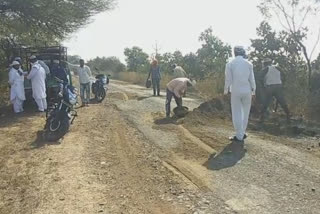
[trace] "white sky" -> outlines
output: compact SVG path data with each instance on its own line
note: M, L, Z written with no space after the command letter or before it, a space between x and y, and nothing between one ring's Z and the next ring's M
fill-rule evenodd
M239 45L250 46L250 38L256 38L256 28L263 19L257 8L259 0L118 0L118 5L116 9L99 15L95 17L93 22L73 35L65 44L69 49L69 54L76 54L88 60L97 56L118 56L124 63L124 57L123 52L126 47L139 46L149 54L153 54L156 41L159 45L161 53L179 50L184 54L190 52L194 52L201 46L198 40L199 34L212 25L215 35L230 45Z

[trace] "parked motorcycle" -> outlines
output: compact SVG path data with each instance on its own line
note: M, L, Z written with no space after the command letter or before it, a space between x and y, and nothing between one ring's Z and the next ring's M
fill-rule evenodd
M74 108L77 102L78 93L76 88L73 87L68 84L57 78L56 79L60 84L60 89L58 93L54 102L50 104L47 110L46 118L46 122L44 130L44 139L48 141L56 141L63 137L69 130L70 124L72 124L74 120L77 115L77 113Z
M98 102L102 102L106 96L106 93L108 89L107 86L109 83L109 75L100 74L95 76L96 80L92 85L92 91L95 96L95 98L97 101Z

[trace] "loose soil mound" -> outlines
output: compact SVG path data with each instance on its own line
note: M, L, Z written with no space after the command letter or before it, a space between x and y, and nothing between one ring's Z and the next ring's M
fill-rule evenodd
M113 93L109 93L108 96L109 98L121 100L125 101L129 100L129 98L127 94L123 92L111 92Z
M215 113L226 113L230 112L230 100L229 102L228 98L222 97L218 97L203 103L196 109L194 110L195 112L208 113L214 114Z

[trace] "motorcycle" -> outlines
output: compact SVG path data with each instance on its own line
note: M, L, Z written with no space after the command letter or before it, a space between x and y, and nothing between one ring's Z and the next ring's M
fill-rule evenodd
M63 137L69 130L70 126L73 122L76 116L77 116L77 112L75 111L74 107L77 103L77 99L78 95L77 89L64 82L64 81L57 78L56 79L60 84L60 89L57 96L55 101L49 105L46 115L46 123L44 129L44 139L48 141L56 141Z
M109 83L109 75L100 74L95 77L96 79L96 80L92 85L92 91L95 96L95 99L98 101L96 102L101 102L105 99L107 90L108 90L107 86Z

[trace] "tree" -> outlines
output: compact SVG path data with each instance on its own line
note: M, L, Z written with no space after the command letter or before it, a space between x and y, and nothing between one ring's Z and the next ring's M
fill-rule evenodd
M116 57L107 57L109 58L104 57L100 58L101 57L97 57L93 59L88 61L87 63L92 69L98 73L104 73L113 72L117 73L125 71L125 65Z
M251 39L251 48L250 59L253 63L256 70L261 70L261 67L263 59L268 58L273 59L274 63L278 65L281 69L287 73L291 73L295 76L299 70L300 72L305 64L301 56L301 49L298 43L296 43L292 36L285 31L278 33L272 29L269 23L263 21L257 29L258 39Z
M189 74L194 77L201 78L202 76L200 72L199 71L201 70L199 60L196 54L195 54L191 52L191 53L185 55L183 59L184 63L184 68L188 73Z
M229 45L225 44L217 37L213 35L213 30L211 27L202 32L199 38L199 41L202 42L202 46L197 52L198 57L201 64L202 69L201 72L203 75L210 72L218 71L222 71L227 61L227 60L231 55L231 48Z
M70 34L89 23L90 23L92 15L111 9L114 5L114 0L58 0L54 1L50 0L2 0L0 3L0 15L1 19L0 26L0 37L5 38L15 43L20 42L38 44L41 42L45 42L50 43L55 41L59 41L65 38Z
M320 40L320 27L319 22L320 0L263 0L259 6L261 13L267 18L276 17L282 27L284 31L291 35L292 39L298 44L302 51L304 57L307 63L308 73L308 82L310 88L312 69L311 62L313 54ZM309 30L313 28L308 24L314 20L318 20L318 25L316 29L316 37L313 48L309 52L306 44L306 40L313 32Z
M320 72L320 54L319 54L316 60L313 61L312 65L313 69L319 72Z
M81 58L79 55L69 55L68 58L68 62L75 65L78 65Z
M274 31L270 25L266 22L262 22L257 29L258 38L251 40L251 51L249 57L254 65L255 76L257 85L257 99L258 103L264 103L264 81L265 75L262 71L262 61L266 58L271 58L274 64L281 69L283 84L288 98L288 102L292 110L296 108L298 103L307 103L306 98L308 93L307 74L305 71L306 63L303 58L299 44L295 40L292 35L285 31L278 32Z
M140 71L145 72L147 71L150 64L148 60L149 56L140 48L136 46L133 46L135 47L125 49L124 54L126 57L127 68L129 71L133 71L135 72Z
M160 58L160 62L161 70L162 72L166 72L170 73L172 71L172 67L171 67L175 62L174 55L172 53L166 52L168 53L165 53L159 57L157 58Z

